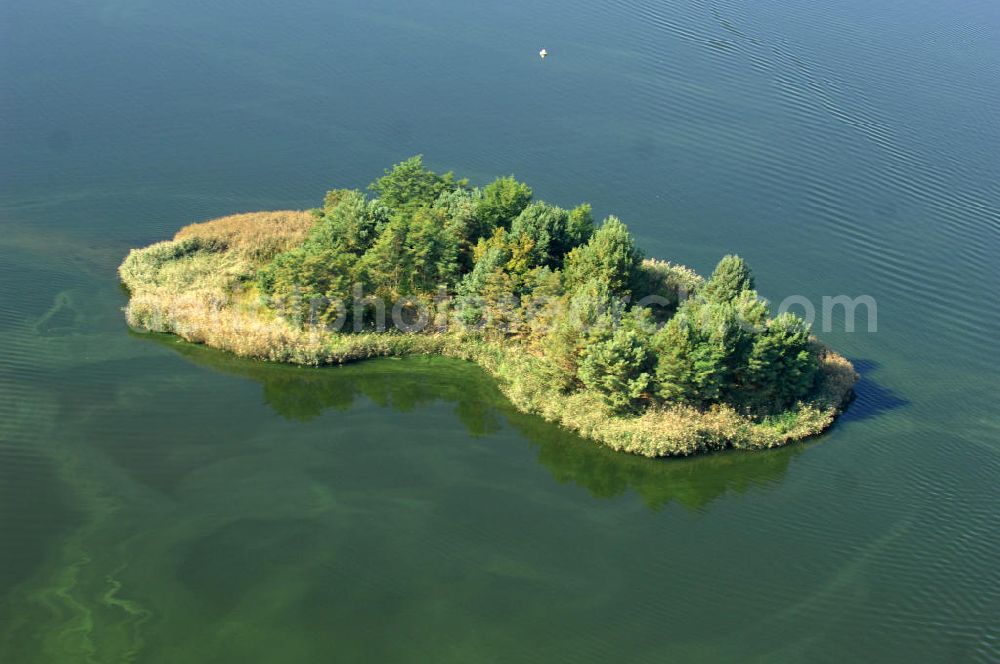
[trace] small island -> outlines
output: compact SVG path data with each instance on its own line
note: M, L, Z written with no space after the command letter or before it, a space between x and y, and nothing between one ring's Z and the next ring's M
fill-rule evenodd
M330 190L318 210L244 213L184 227L172 239L131 251L118 270L131 295L125 315L133 330L166 333L254 359L308 365L329 365L376 357L437 354L474 361L491 374L514 405L616 450L652 457L683 455L724 448L767 449L815 435L829 426L849 400L857 375L849 361L816 340L803 320L790 312L773 317L755 290L753 275L741 257L725 255L707 280L684 266L645 257L624 224L612 215L597 226L587 203L568 210L534 199L530 186L505 176L479 189L465 180L428 170L418 155L395 166L369 186L370 194L357 190Z

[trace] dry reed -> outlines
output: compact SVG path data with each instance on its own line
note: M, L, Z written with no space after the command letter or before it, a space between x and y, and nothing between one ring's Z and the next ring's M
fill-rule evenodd
M180 229L175 235L174 240L194 238L214 247L219 251L230 250L256 262L268 261L277 254L298 245L304 240L315 220L314 216L308 211L269 211L235 214L208 221L188 225Z

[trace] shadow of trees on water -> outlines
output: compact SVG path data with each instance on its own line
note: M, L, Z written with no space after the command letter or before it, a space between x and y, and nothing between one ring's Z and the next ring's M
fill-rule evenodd
M361 396L382 407L406 413L436 402L453 403L455 415L471 436L488 436L510 427L528 439L538 451L537 460L558 482L580 486L596 498L613 498L634 490L649 508L659 509L673 501L697 511L728 492L744 493L752 487L776 484L785 476L791 459L801 453L809 443L756 452L730 451L686 458L652 459L620 453L598 445L541 418L517 411L500 391L494 380L473 363L438 357L418 357L402 359L378 359L337 367L313 368L265 363L237 358L214 349L178 341L174 336L140 335L157 341L196 365L261 383L265 402L285 419L306 422L329 410L347 411Z
M851 362L861 377L854 387L854 398L848 407L840 417L840 421L844 423L865 420L877 417L888 412L909 406L911 402L892 389L884 386L875 381L872 375L879 369L880 364L873 360L852 358Z

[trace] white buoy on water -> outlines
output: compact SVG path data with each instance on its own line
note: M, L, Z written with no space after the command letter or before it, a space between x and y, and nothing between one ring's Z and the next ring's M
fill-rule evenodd
M542 59L546 58L548 54L547 50L543 48L539 51L539 55Z

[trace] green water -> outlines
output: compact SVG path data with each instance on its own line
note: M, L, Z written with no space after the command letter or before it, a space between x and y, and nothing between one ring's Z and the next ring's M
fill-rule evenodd
M481 3L433 2L96 2L0 3L0 638L0 662L633 661L995 661L1000 658L1000 441L997 290L1000 286L1000 8L985 0L950 3L626 2ZM115 268L129 248L167 237L185 223L241 210L312 207L331 186L364 186L385 166L420 151L434 168L452 168L479 183L511 171L562 206L589 199L598 214L619 213L649 252L707 271L724 252L741 252L768 298L872 295L878 303L878 332L846 332L839 311L822 337L854 360L863 374L853 406L828 435L781 450L658 461L616 455L512 409L478 368L458 361L419 357L322 370L261 365L125 329Z

